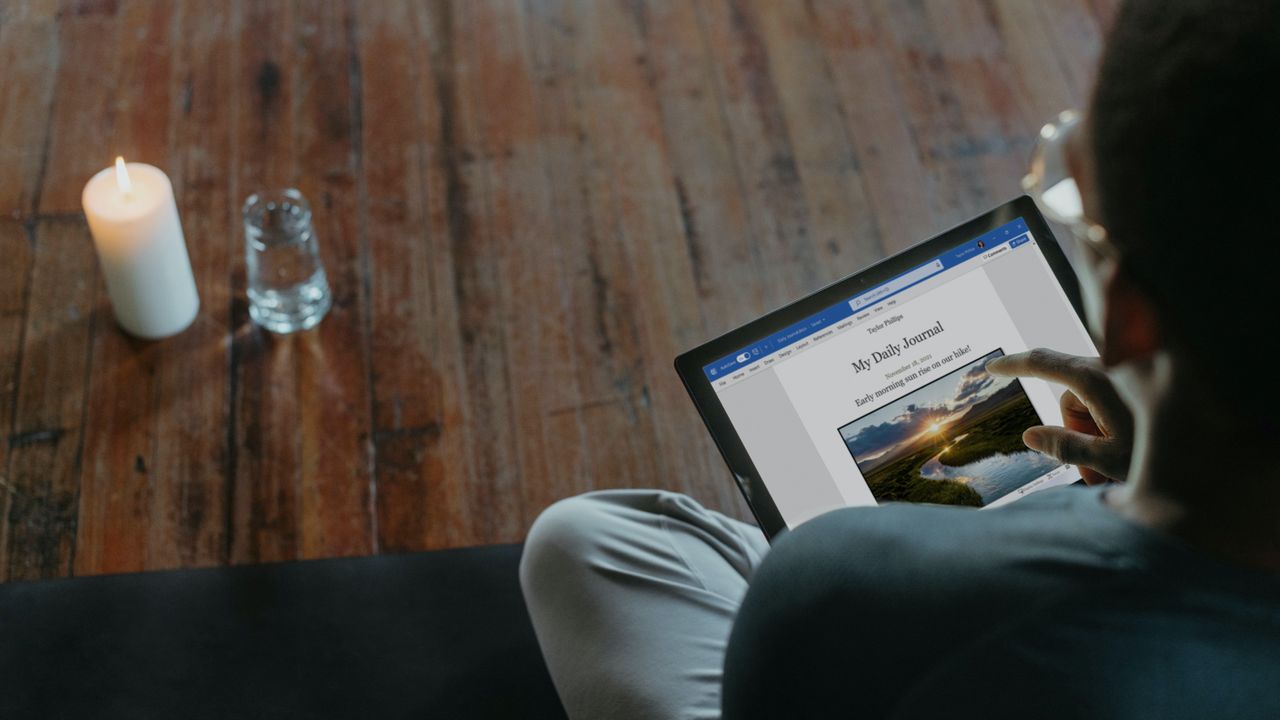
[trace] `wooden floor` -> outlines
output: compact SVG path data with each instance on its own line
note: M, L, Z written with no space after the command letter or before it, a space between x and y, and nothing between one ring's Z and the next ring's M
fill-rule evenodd
M676 353L1014 195L1036 130L1051 113L1083 102L1112 0L890 0L859 2L752 0L559 0L424 2L8 0L0 4L0 439L0 580L401 551L519 540L540 510L558 498L595 488L651 485L690 493L710 506L743 515L745 508L670 366ZM174 183L203 305L197 322L181 336L155 343L131 340L115 327L79 202L84 181L118 154L164 168ZM248 323L239 205L256 188L294 184L310 197L337 304L318 330L292 337L270 337Z

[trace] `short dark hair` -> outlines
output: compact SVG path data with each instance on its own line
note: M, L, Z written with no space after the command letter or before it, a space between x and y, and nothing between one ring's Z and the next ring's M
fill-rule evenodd
M1274 416L1280 385L1269 366L1261 373L1251 373L1239 349L1271 342L1280 276L1277 212L1280 196L1280 3L1275 0L1127 0L1117 12L1098 72L1090 114L1101 219L1124 256L1122 270L1148 289L1159 310L1162 331L1175 352L1183 353L1224 395L1249 390L1254 406ZM1253 323L1260 334L1241 335Z

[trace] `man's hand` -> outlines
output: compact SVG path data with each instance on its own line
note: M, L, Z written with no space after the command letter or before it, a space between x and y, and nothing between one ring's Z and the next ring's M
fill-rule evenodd
M1125 480L1132 453L1133 418L1097 359L1068 355L1045 349L1036 349L994 359L987 364L987 370L994 375L1034 377L1068 387L1060 400L1065 428L1039 426L1026 429L1022 438L1028 447L1065 463L1077 465L1085 482L1090 485Z

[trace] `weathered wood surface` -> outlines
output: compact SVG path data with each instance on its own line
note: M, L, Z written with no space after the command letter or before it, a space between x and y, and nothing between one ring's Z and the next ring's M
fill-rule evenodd
M745 509L670 367L678 352L1017 193L1017 181L1041 119L1083 101L1113 0L672 1L602 0L295 2L284 0L7 0L0 4L0 580L397 551L519 540L540 510L559 497L595 488L651 485L690 493L710 506L741 516ZM114 325L78 201L84 181L118 154L163 167L174 182L203 305L195 325L180 336L153 344L129 339ZM298 185L311 200L336 303L317 330L289 338L266 335L248 323L239 204L256 187Z

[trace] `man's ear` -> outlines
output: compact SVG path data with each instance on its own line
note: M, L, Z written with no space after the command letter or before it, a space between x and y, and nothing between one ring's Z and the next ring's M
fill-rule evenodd
M1102 360L1107 367L1149 357L1159 350L1161 343L1156 309L1147 292L1132 281L1122 265L1113 265L1103 282L1104 306L1104 330Z

